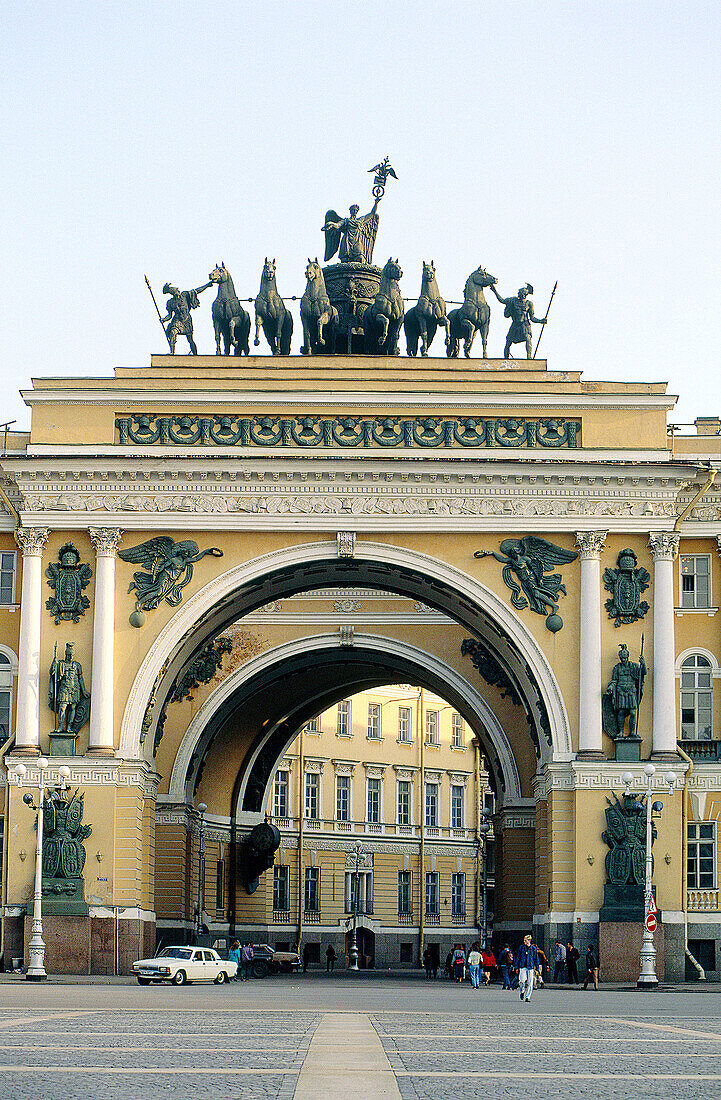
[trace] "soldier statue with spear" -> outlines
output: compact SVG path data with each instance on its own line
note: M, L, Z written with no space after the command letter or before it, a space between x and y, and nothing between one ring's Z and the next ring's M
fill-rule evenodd
M639 663L630 662L627 645L622 644L619 649L619 661L612 670L611 679L602 701L603 726L606 732L615 739L623 738L626 717L629 725L628 738L636 737L638 711L642 697L647 668L643 655L643 643L644 639L642 634Z
M517 295L504 299L500 294L493 283L490 288L499 302L505 306L504 316L511 319L512 323L507 335L503 358L508 359L512 357L510 350L513 344L524 343L526 347L526 353L529 360L534 357L532 346L532 330L531 323L538 323L544 326L547 322L548 311L544 318L537 318L534 314L533 304L529 296L533 291L533 287L529 284L519 289ZM551 302L555 292L554 286Z
M191 310L198 308L200 303L198 295L214 284L209 282L200 287L186 291L181 291L170 283L166 283L163 288L163 293L171 295L166 304L167 316L162 318L149 281L146 275L145 280L154 303L160 322L163 327L169 346L171 354L175 355L175 347L178 335L186 336L192 356L198 354L197 348L193 338L193 324Z

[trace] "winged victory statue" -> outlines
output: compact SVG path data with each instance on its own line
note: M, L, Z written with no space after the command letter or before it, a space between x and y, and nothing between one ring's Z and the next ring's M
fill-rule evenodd
M181 589L189 583L193 574L193 565L206 555L223 556L223 551L214 547L200 551L197 543L193 539L176 542L169 536L158 536L136 546L120 552L118 556L126 562L142 565L148 572L140 571L134 573L127 592L136 591L136 612L156 609L163 600L173 607L178 606L182 600Z
M553 632L560 630L563 624L558 612L559 594L567 595L561 574L553 573L546 575L553 566L571 563L578 557L577 552L566 550L539 537L529 535L519 539L504 539L500 545L500 552L481 550L473 555L478 558L492 556L504 566L502 573L504 582L511 591L511 602L515 608L521 610L528 607L537 614L546 615L546 626Z

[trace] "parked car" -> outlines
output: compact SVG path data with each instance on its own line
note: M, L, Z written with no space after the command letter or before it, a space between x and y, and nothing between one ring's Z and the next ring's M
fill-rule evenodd
M146 985L151 983L167 981L180 986L187 982L206 981L222 984L236 976L237 964L233 961L224 961L214 949L188 946L168 946L157 956L151 959L140 959L133 964L133 971L136 975L139 984Z
M278 951L266 944L254 945L254 957L252 971L254 977L261 978L273 973L299 971L301 967L300 955L295 951Z

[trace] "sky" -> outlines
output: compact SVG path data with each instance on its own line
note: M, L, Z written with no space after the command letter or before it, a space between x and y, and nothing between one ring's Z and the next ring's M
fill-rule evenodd
M434 260L442 296L458 300L467 275L480 264L494 274L504 297L530 281L537 315L544 314L554 282L559 284L539 353L553 370L582 370L586 379L665 382L681 399L671 418L678 423L721 413L721 375L714 323L721 238L719 107L721 4L705 3L475 1L246 2L4 2L0 178L4 227L0 240L0 361L4 398L0 418L28 427L30 412L17 394L35 376L111 375L114 366L143 366L168 349L143 278L148 275L162 310L166 280L185 289L202 285L217 262L225 261L240 297L255 297L265 255L275 258L281 295L302 295L307 258L322 257L324 212L372 205L370 168L388 154L397 173L382 202L374 262L400 258L404 296L417 297L423 260ZM199 352L214 353L210 289L193 315ZM508 323L493 297L488 355L501 357ZM300 327L296 302L293 352L298 351ZM440 335L432 353L445 353Z

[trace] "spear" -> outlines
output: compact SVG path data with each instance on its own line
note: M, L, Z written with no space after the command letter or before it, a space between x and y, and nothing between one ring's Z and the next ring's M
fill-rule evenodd
M542 324L535 350L532 357L535 359L541 340L551 306L557 287L557 281L556 281L553 288L545 315L545 319Z
M639 723L638 716L643 690L643 685L645 677L642 667L639 671L639 693L636 716L636 733L638 737ZM644 633L642 633L639 664L643 658L644 637Z
M144 278L154 304L158 317L160 323L169 346L170 348L170 341L162 321L162 316L159 309L150 283L146 274Z

